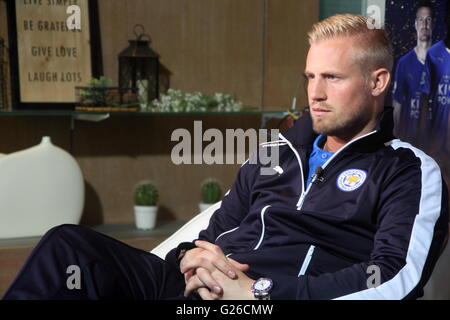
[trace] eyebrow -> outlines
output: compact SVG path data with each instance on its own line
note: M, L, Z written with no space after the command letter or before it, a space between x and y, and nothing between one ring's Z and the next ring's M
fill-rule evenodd
M344 75L344 74L337 72L328 71L324 72L318 73L320 74L318 75L323 77L326 76L330 76L330 75L334 76L343 77ZM311 75L314 75L314 73L306 71L303 74L304 77L307 77Z

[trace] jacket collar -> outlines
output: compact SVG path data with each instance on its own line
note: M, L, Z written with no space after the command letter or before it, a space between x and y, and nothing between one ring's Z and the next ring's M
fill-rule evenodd
M312 126L312 120L309 112L305 112L303 116L296 121L293 127L283 132L282 136L297 147L311 147L318 134L313 131ZM391 140L394 138L393 133L393 107L386 107L382 113L379 121L374 129L376 132L361 139L356 144L360 145L360 143L377 145L381 143L382 144Z

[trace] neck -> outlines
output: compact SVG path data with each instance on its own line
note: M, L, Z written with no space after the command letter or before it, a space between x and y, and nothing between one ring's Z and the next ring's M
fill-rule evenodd
M323 149L324 150L330 152L335 152L342 148L346 143L345 141L341 140L337 137L333 136L327 136Z
M432 44L431 39L428 41L418 41L416 46L414 49L419 60L423 63L425 62L426 56L428 50L431 46Z
M426 51L431 47L432 43L431 38L429 40L425 41L418 41L416 47L414 48L418 51Z
M327 138L323 149L326 151L334 153L338 151L348 143L353 140L370 132L371 131L366 132L366 133L355 136L351 139L343 139L339 137L335 136L327 136Z
M376 122L370 122L364 129L359 132L359 133L346 136L342 135L336 136L331 135L327 135L325 143L323 148L325 151L332 152L334 153L338 151L348 143L353 140L364 135L369 133L369 132L373 131L373 128L375 128Z

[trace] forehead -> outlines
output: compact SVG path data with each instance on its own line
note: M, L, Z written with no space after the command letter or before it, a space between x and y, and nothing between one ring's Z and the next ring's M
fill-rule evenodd
M338 38L320 41L312 44L308 53L306 67L306 71L315 71L311 69L325 68L332 70L345 70L352 69L356 66L355 60L358 49L358 45L355 43L355 39L346 37L344 38Z
M416 17L427 17L432 16L432 12L430 8L428 7L422 7L420 8L419 8L416 14Z

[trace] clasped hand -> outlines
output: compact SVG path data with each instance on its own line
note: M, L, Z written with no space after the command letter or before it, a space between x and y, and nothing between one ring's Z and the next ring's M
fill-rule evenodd
M246 264L242 264L232 259L225 256L220 247L208 242L199 240L195 242L197 247L188 251L180 263L180 270L184 275L186 286L184 294L186 296L196 291L203 300L239 300L254 299L251 289L254 280L244 274L250 267Z

